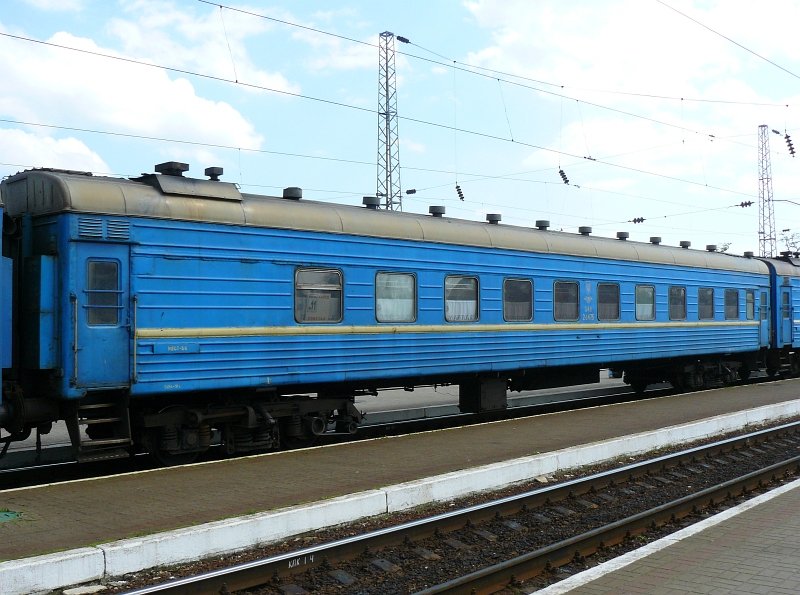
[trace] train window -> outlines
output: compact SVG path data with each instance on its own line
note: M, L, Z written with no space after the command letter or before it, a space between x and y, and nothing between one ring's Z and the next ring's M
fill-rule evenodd
M739 291L736 289L725 289L725 319L739 319Z
M755 295L754 290L746 290L745 296L746 298L746 320L754 320L755 316Z
M620 316L620 289L618 284L612 283L598 283L597 290L597 312L598 320L619 320Z
M503 312L504 320L515 322L531 321L533 317L532 299L533 293L533 285L531 281L526 279L505 279L503 286Z
M557 321L573 321L578 320L579 314L579 290L577 282L555 282L554 287L554 319Z
M376 321L381 322L414 322L416 318L416 279L413 274L401 273L376 273Z
M295 274L295 319L298 323L315 322L340 322L342 318L342 274L340 270L326 269L298 269Z
M654 286L646 285L637 285L635 289L636 320L655 320L655 290Z
M785 320L790 318L790 307L789 292L782 292L782 316Z
M478 281L476 277L454 276L449 276L445 278L445 319L450 322L474 321L478 321Z
M86 290L87 298L87 321L90 326L104 326L115 325L119 324L120 300L120 294L119 263L115 261L101 260L88 260L87 265L87 286Z
M672 286L669 289L669 316L670 320L686 320L686 287Z
M714 319L714 288L698 288L698 319L703 320L709 320Z
M762 291L759 305L760 317L761 320L766 320L768 316L767 307L768 309L768 296L767 292Z

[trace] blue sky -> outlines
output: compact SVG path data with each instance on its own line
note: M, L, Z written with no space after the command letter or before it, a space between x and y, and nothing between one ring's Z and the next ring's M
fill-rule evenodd
M659 235L670 246L688 239L694 248L731 242L730 252L758 251L757 127L763 123L782 134L770 134L776 229L800 233L800 204L800 190L799 159L789 155L783 134L800 139L800 44L795 43L800 4L784 0L756 4L742 0L502 0L371 2L367 1L211 3L194 0L4 0L0 14L0 55L4 77L0 101L0 176L31 167L55 167L126 176L151 171L156 162L184 160L199 178L206 166L223 166L226 180L239 183L245 192L275 194L287 186L301 186L308 199L355 204L376 191L378 76L378 33L389 30L413 43L396 45L401 185L418 193L404 197L404 210L425 213L432 204L445 205L449 216L483 221L486 213L502 213L504 223L526 226L547 218L554 228L572 232L586 224L605 237L627 230L636 241ZM564 185L557 170L564 169L571 184ZM459 201L454 184L462 187L466 200ZM733 206L753 200L750 208Z

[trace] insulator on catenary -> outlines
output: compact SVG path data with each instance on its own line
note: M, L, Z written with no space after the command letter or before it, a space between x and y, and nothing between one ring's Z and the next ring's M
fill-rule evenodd
M464 201L464 196L461 188L460 185L456 184L455 187L455 188L460 200L463 201Z
M643 223L645 220L646 219L642 217L639 217L632 219L632 221L634 224Z
M561 177L564 183L565 184L569 184L569 180L565 173L563 169L559 169L559 174Z
M785 134L785 140L790 154L794 157L795 155L795 149L793 145L792 141L790 137L787 132L787 134Z

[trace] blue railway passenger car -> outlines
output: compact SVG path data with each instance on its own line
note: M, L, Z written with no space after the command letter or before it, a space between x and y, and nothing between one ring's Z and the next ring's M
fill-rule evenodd
M206 450L215 430L229 452L246 452L306 441L329 428L353 432L362 417L352 403L357 394L383 388L442 383L459 385L461 409L475 412L506 407L506 391L597 381L600 367L612 367L638 390L663 379L686 389L735 380L762 366L779 347L770 329L769 303L780 303L769 283L786 264L667 246L557 232L459 220L306 201L299 188L287 188L281 198L244 194L233 184L218 180L219 168L205 170L210 180L185 177L186 165L170 162L156 167L158 173L127 180L59 170L30 170L5 179L0 186L7 211L3 255L14 262L13 361L4 361L4 401L0 423L14 440L64 418L80 459L110 456L144 448L166 462L187 460Z

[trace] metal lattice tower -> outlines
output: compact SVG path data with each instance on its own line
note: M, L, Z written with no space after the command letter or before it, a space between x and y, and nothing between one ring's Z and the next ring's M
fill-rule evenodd
M395 60L395 35L388 31L380 34L379 53L379 105L377 177L377 195L387 210L402 210L402 199L400 181L399 150Z
M769 131L767 125L760 125L758 148L759 153L758 162L759 190L759 256L764 257L771 257L775 255L776 243L775 223L773 197L769 140Z

